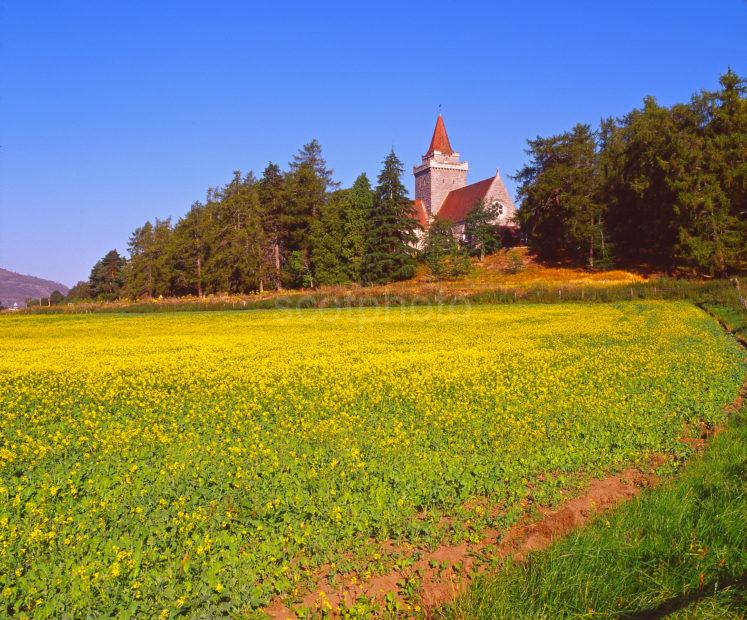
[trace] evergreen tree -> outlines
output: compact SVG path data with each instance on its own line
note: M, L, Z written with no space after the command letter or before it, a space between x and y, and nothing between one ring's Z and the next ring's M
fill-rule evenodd
M174 230L174 238L172 260L172 290L177 294L195 294L201 297L205 294L205 279L203 273L210 256L210 252L213 241L213 210L210 206L195 202L189 211L177 224Z
M313 277L311 267L311 224L319 215L326 200L326 189L327 183L323 177L318 174L311 162L301 162L285 178L286 195L284 210L281 219L283 234L283 245L289 257L286 272L282 275L290 287L313 286Z
M89 282L79 281L69 291L65 301L72 303L90 299L92 298Z
M674 156L666 165L668 185L676 192L675 208L680 217L680 228L675 253L680 261L693 266L699 271L722 276L738 268L747 256L747 110L744 81L730 71L721 78L722 91L716 92L704 92L694 98L690 106L675 106L672 111L684 119L680 124L688 129L678 132L673 140Z
M448 220L436 218L428 229L422 254L425 263L435 278L440 279L449 279L459 277L468 273L470 268L469 254L460 245L454 236L453 223Z
M368 220L372 213L373 201L373 194L368 177L363 172L355 181L352 187L347 194L343 214L343 240L342 249L343 261L347 269L348 277L353 282L362 282L362 270L366 249L366 237Z
M269 262L272 267L268 275L276 289L280 289L282 285L282 267L285 260L285 249L282 244L285 239L283 223L286 195L285 178L278 165L270 162L266 167L258 184L257 190L263 217L263 226L267 241L267 246L270 253Z
M112 300L116 299L121 295L124 278L124 269L126 262L124 258L120 256L116 249L113 249L97 262L92 269L89 279L89 284L91 297L95 299L108 300Z
M324 187L325 191L338 188L340 184L333 180L333 170L328 168L326 161L323 156L321 144L314 138L310 142L302 146L294 157L290 165L290 171L295 172L301 167L306 165L311 167L317 177L324 181Z
M49 297L49 305L60 305L64 302L65 296L58 290L54 290Z
M414 217L414 211L401 180L403 169L402 163L392 150L384 161L375 192L366 243L366 252L362 266L363 280L368 284L384 283L409 278L415 273L415 247L417 243L416 231L419 226Z
M667 182L666 162L673 158L671 137L677 133L675 119L669 109L659 106L653 98L645 98L643 109L632 111L620 121L603 120L600 130L600 147L599 172L601 201L605 206L607 230L618 255L629 262L648 262L669 267L675 262L674 247L677 240L679 227L675 204L675 192Z
M599 239L603 232L603 205L599 199L598 167L595 135L588 125L576 125L572 131L548 138L539 138L528 141L531 161L519 171L516 177L520 184L518 194L523 201L518 216L531 248L544 258L567 258L579 262L585 262L593 269L595 258L595 249L599 247Z
M345 267L344 244L344 220L345 210L350 198L350 190L337 190L331 194L326 202L322 207L318 218L312 221L311 232L312 249L311 254L311 261L317 285L330 285L343 284L349 282L348 272Z
M484 200L479 200L469 212L465 222L464 238L465 245L471 255L478 256L481 263L487 254L497 251L501 247L500 230L496 223L500 214L497 206L486 204Z
M170 273L168 261L171 250L172 232L170 219L162 220L156 219L155 226L149 222L134 231L129 240L128 247L130 257L125 270L123 292L127 296L135 298L145 296L153 297L166 294L170 291Z
M242 293L263 289L267 267L266 263L265 238L255 179L250 173L242 180L240 171L236 171L230 183L217 193L218 202L215 207L213 241L205 276L208 286L215 291Z

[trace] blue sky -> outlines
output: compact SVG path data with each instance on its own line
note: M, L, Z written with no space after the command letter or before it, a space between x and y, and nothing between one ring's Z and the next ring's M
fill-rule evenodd
M687 100L695 90L714 87L727 66L747 75L747 4L744 0L589 2L364 2L139 1L100 2L8 0L0 6L0 267L70 283L87 278L92 264L113 246L124 252L130 232L149 218L179 217L211 187L227 181L234 169L261 171L269 159L285 166L302 143L318 137L337 178L346 186L363 170L375 179L381 161L392 146L406 165L408 187L412 190L411 168L426 150L440 103L453 147L471 164L470 181L486 178L499 168L505 177L522 166L526 138L560 132L578 122L597 123L601 117L624 114L649 94L666 104Z

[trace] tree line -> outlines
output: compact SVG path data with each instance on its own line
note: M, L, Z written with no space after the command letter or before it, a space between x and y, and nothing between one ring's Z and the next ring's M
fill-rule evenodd
M419 224L402 180L404 166L393 151L385 157L375 187L363 172L349 188L341 189L327 166L319 141L313 140L301 148L284 172L276 163L269 163L259 178L236 171L226 185L208 190L205 202L196 202L175 224L169 219L148 221L131 234L126 258L113 249L95 264L88 280L73 287L65 300L133 298L227 293L240 294L271 289L300 288L357 283L365 285L386 283L413 277L418 261L426 263L435 278L458 277L470 269L469 255L483 255L499 246L499 233L492 208L480 203L470 213L464 242L454 239L449 222L441 222L424 232Z
M517 216L531 249L544 259L565 260L601 269L614 263L647 265L668 270L721 276L744 270L747 257L747 105L745 80L730 70L720 78L720 90L696 93L689 102L666 107L658 104L651 96L644 100L642 109L635 109L620 119L604 119L595 130L582 123L561 134L527 141L529 161L516 175L521 206Z
M259 177L236 171L226 185L208 190L205 202L196 202L175 224L169 219L148 221L130 235L127 258L112 250L95 264L88 280L72 288L66 301L251 292L329 285L386 283L411 277L421 260L436 278L460 277L470 269L469 255L483 257L502 245L492 206L477 202L468 214L463 239L455 239L451 222L435 220L425 232L420 228L402 180L403 166L393 151L386 156L374 187L364 173L349 188L341 189L327 165L317 140L303 146L284 170L270 162ZM594 269L631 264L678 272L721 276L746 270L747 254L747 89L746 81L731 70L721 76L719 90L697 92L689 102L662 107L652 96L622 118L604 118L596 129L582 123L559 135L528 140L528 162L513 177L518 183L516 220L530 249L542 260L561 261Z

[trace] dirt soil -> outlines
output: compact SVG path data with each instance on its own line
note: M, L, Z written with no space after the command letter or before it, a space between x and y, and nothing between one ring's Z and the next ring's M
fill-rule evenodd
M541 510L542 517L534 522L518 524L507 531L486 530L480 542L440 546L432 550L418 549L420 558L407 568L362 580L355 574L347 575L341 585L333 588L321 575L314 590L305 595L297 606L320 612L325 610L334 617L338 605L352 606L359 597L364 596L383 605L387 594L393 595L404 609L410 605L414 615L428 615L429 611L452 600L465 589L476 575L487 569L489 560L511 555L520 560L529 552L545 548L556 539L583 525L596 514L637 495L641 490L656 483L657 477L632 468L612 476L592 481L584 494L568 501L553 510ZM264 611L275 620L296 619L296 614L279 599L275 599ZM417 602L405 600L401 593L401 584L416 576L419 584Z

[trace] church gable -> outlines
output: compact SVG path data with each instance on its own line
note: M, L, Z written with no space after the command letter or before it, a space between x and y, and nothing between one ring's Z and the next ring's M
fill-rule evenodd
M447 196L437 216L458 224L465 221L470 211L479 201L483 201L488 205L498 202L501 212L498 224L509 224L515 210L513 202L498 172L494 176L450 192Z

